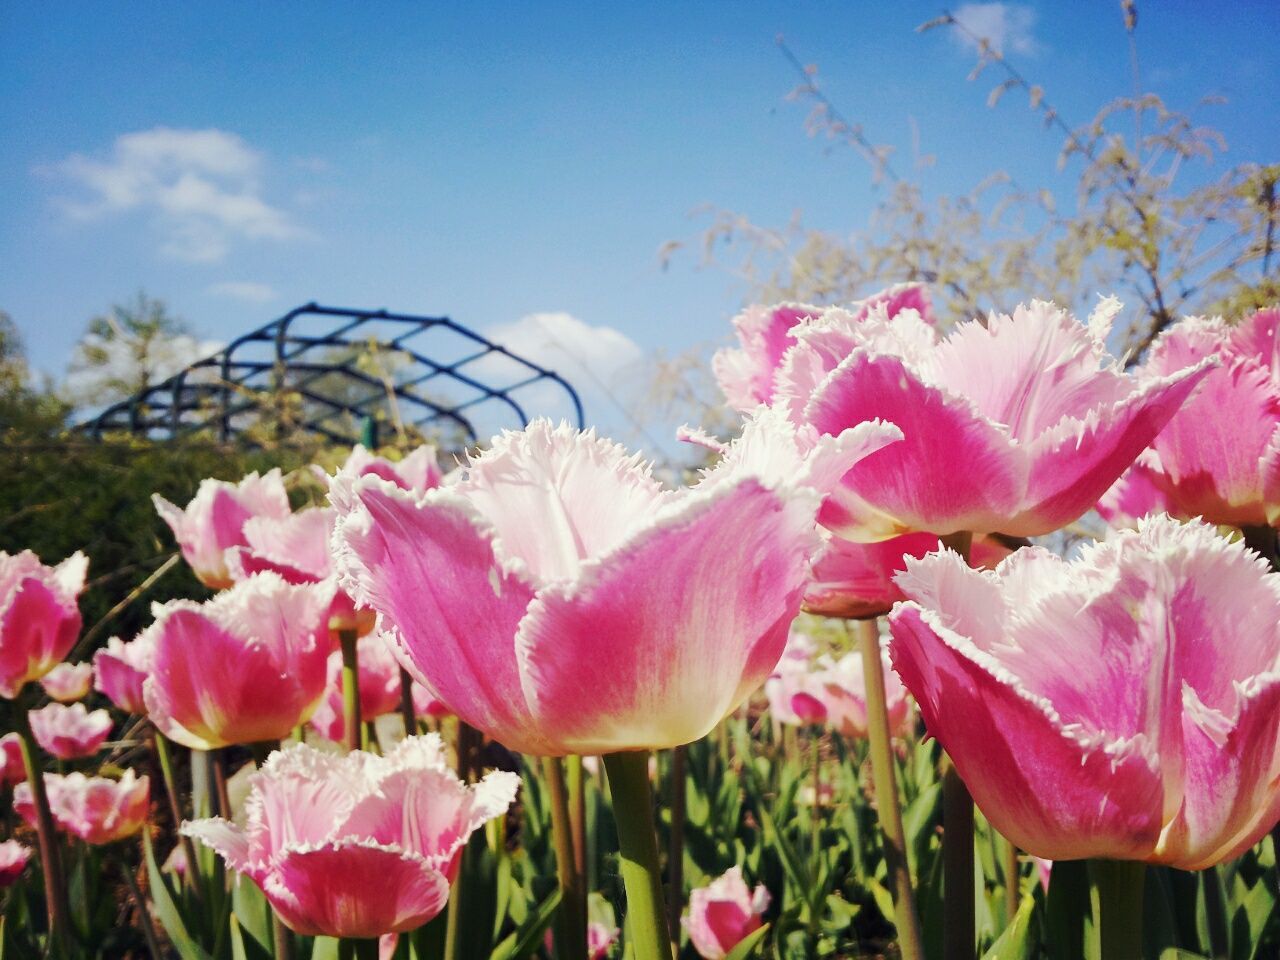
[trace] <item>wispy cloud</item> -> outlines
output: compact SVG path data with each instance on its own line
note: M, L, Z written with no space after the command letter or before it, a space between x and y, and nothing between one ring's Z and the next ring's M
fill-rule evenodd
M87 221L132 211L151 214L163 255L192 262L213 262L224 258L233 243L240 240L284 241L305 237L308 233L284 210L265 200L260 179L266 164L262 155L234 133L216 129L195 130L160 127L119 135L104 155L72 154L49 171L81 187L80 196L59 198L59 206L71 218Z
M1035 11L1030 7L1019 4L995 2L991 3L966 3L957 8L952 16L963 29L953 29L950 34L961 46L978 51L981 40L985 40L992 51L1000 54L1013 53L1028 55L1036 53L1040 46L1034 35Z
M228 281L213 284L206 288L206 292L214 296L256 304L265 304L278 299L279 293L269 284L251 281Z

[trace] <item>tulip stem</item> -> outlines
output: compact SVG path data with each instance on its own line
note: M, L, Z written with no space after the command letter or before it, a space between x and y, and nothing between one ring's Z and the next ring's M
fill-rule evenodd
M668 928L674 937L678 937L680 917L683 907L683 887L684 831L686 819L686 782L687 746L681 745L673 748L671 760L670 828L667 865L668 871ZM673 946L678 949L678 940L673 940Z
M556 920L555 945L557 960L587 960L587 946L586 886L578 868L574 847L568 792L565 779L564 761L556 756L542 759L543 774L549 790L553 834L560 888L562 896Z
M148 950L153 958L160 958L164 956L158 941L152 920L148 912L145 898L141 892L131 867L122 859L120 866L121 872L138 915L139 921Z
M663 904L661 871L653 815L647 750L606 754L603 758L608 778L619 839L622 875L627 897L626 921L634 960L669 960L671 955L670 938Z
M577 755L571 755L565 761L567 786L569 794L569 814L576 870L586 889L590 889L590 880L588 874L586 848L586 812L583 758Z
M1006 924L1011 924L1017 912L1020 894L1020 864L1018 848L1012 841L1004 838L1004 855L1005 859L1004 870L1006 887L1005 891L1006 913Z
M945 940L944 945L944 960L974 960L976 934L974 868L974 807L971 795L952 762L947 757L943 772L943 838L942 842Z
M292 960L292 941L289 929L282 920L277 912L273 909L271 913L274 960Z
M359 674L357 649L358 634L356 630L342 629L337 631L341 650L344 721L344 743L348 751L355 751L361 749L362 728L359 689Z
M1129 960L1143 956L1143 897L1146 865L1136 861L1088 860L1088 870L1093 923L1088 934L1092 951L1089 955L1104 960Z
M412 677L402 666L399 671L400 685L400 710L404 726L406 737L418 735L418 728L412 693Z
M862 655L865 681L868 735L877 808L884 844L883 854L891 885L899 947L903 960L924 960L923 941L907 856L905 837L890 734L884 671L877 624L875 620L852 621Z
M43 872L49 935L49 955L59 956L70 948L67 901L57 839L44 780L44 773L38 762L29 722L28 710L25 703L19 702L16 706L16 726L23 760L37 817L38 846Z
M338 948L338 954L339 960L378 960L379 954L379 938L344 938L339 941Z
M173 830L178 833L179 839L187 865L184 877L200 901L204 900L203 880L196 857L194 844L191 838L179 832L183 819L180 797L178 793L170 743L171 742L157 729L154 734L153 743L169 803L170 814L173 822Z

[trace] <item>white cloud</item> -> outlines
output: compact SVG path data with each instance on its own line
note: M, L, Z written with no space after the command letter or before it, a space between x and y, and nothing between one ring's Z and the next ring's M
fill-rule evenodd
M89 220L135 211L151 214L164 255L191 262L211 262L223 259L233 242L244 239L281 241L305 237L308 233L285 211L268 203L262 196L263 157L236 134L216 129L197 130L157 127L150 130L119 135L104 158L74 154L52 168L52 172L83 187L84 195L77 198L61 197L60 206L72 219Z
M1019 4L994 2L990 3L965 3L954 11L953 17L965 30L953 29L950 34L962 45L973 50L979 50L978 38L985 39L994 52L1002 54L1010 52L1025 55L1033 54L1040 48L1033 34L1036 13L1032 8Z
M227 281L214 284L205 289L207 293L215 296L242 301L247 303L262 304L268 303L278 299L279 293L269 284L251 281Z

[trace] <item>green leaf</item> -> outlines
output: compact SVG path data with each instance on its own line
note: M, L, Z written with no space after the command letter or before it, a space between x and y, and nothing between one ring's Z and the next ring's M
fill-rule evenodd
M232 910L241 935L251 940L269 955L273 950L273 938L271 910L259 887L246 877L235 875L232 884Z
M1243 897L1233 916L1232 960L1254 960L1268 923L1275 910L1277 897L1270 887L1268 879L1264 877Z
M995 941L992 946L983 956L983 960L1029 960L1038 954L1039 945L1036 933L1038 925L1033 922L1039 901L1038 896L1024 896L1012 922Z
M1054 862L1051 874L1045 916L1045 945L1052 960L1079 960L1087 957L1086 946L1089 940L1086 929L1092 922L1089 882L1087 862L1062 860Z
M182 960L213 960L210 956L189 934L186 922L179 911L167 882L157 864L149 835L143 831L143 847L150 890L155 909L156 916Z
M229 918L230 939L231 951L233 960L272 960L273 954L272 950L267 949L250 935L246 935L234 912Z
M761 943L769 931L770 925L766 923L738 943L726 956L726 960L746 960L752 953L757 945Z
M325 937L321 936L314 939L310 960L338 960L339 954L340 942L337 938Z
M520 960L533 954L542 943L546 932L554 918L562 896L561 890L557 887L542 903L521 929L509 935L491 954L491 960Z

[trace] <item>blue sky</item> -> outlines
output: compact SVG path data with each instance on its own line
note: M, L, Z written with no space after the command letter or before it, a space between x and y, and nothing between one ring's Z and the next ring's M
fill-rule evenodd
M920 125L922 150L939 158L921 177L930 192L962 191L995 167L1056 189L1072 182L1054 169L1058 139L1042 131L1021 102L986 108L987 80L965 82L973 54L941 30L918 36L912 28L940 10L934 3L589 3L411 4L92 3L3 5L0 14L0 306L17 321L37 369L60 375L87 319L140 288L166 300L204 338L220 342L308 300L447 314L476 328L521 337L521 317L564 312L587 326L612 328L586 360L611 377L619 354L631 359L631 378L643 378L642 353L723 339L744 292L731 276L684 256L663 272L656 251L667 240L693 237L701 223L689 214L703 204L740 211L759 223L780 224L799 209L809 224L852 233L865 224L877 197L864 165L849 151L832 152L803 134L804 108L783 100L795 79L773 42L781 32L803 60L819 63L825 91L876 140L899 146L898 166L910 168L911 121ZM1182 108L1213 92L1231 101L1202 114L1229 138L1228 161L1277 159L1280 127L1275 121L1280 3L1242 2L1225 5L1173 0L1139 7L1140 50L1146 84ZM988 6L1011 55L1072 121L1085 121L1107 97L1129 90L1128 49L1115 2Z

